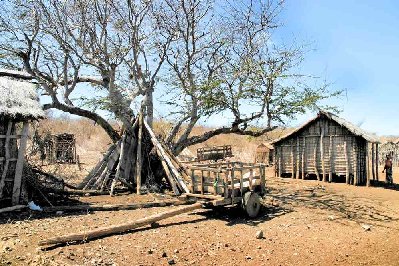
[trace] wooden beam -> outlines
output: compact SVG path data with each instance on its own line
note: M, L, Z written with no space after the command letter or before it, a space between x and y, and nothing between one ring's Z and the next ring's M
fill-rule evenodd
M314 168L315 173L317 177L317 180L320 181L320 177L317 167L317 141L316 141L313 154Z
M376 143L376 167L375 165L376 169L376 180L379 181L379 169L378 171L379 167L379 145L380 144Z
M12 205L17 205L19 202L20 195L21 189L22 176L25 159L25 154L27 143L29 131L29 124L27 121L23 122L22 132L22 136L20 140L20 145L18 151L18 159L16 163L15 174L12 197Z
M371 162L372 176L374 182L376 178L375 171L375 150L374 145L376 144L372 143L371 145L372 145L371 151L372 155Z
M77 233L56 237L51 238L43 240L38 243L39 246L62 244L79 241L84 241L86 242L92 239L98 238L121 233L151 224L158 221L195 210L202 208L202 203L195 203L195 204L178 208L168 211L156 214L130 222L114 226L106 227L86 232L81 233Z
M290 177L295 178L295 166L294 151L294 143L293 145L294 139L292 139L291 142L291 172L292 176Z
M354 159L354 171L353 169L354 177L353 184L356 185L358 185L359 181L358 183L359 174L358 170L359 166L358 161L358 153L357 151L359 147L356 141L355 142L353 146L352 144L352 155Z
M366 168L366 185L369 186L370 186L370 164L369 147L369 143L366 143L366 166L365 164Z
M282 148L280 145L279 150L279 160L278 173L278 177L281 177L282 175L282 165L283 155Z
M144 125L146 128L151 137L151 141L153 142L154 147L156 147L159 151L170 168L176 180L178 185L182 190L185 193L190 193L190 191L182 178L181 174L179 172L173 164L166 151L165 151L160 143L157 139L154 133L148 125L146 121L144 119Z
M306 163L306 138L304 135L303 139L302 156L301 155L302 159L302 177L303 181L305 179L306 171L306 166L307 168Z
M325 169L324 154L324 125L322 125L320 139L320 156L322 167L323 182L325 182L327 181Z
M137 194L141 194L141 181L142 161L142 146L143 126L143 115L141 112L139 115L139 125L138 140L136 166L136 185L137 183L136 192Z
M300 156L299 151L300 153L299 149L300 145L299 144L299 137L297 137L296 142L296 153L295 151L296 159L296 176L295 176L298 180L300 177Z
M333 142L333 138L330 134L329 141L329 165L330 163L329 172L329 182L332 182L333 171L334 161Z
M124 133L126 134L123 134L121 142L121 150L119 156L119 162L116 169L116 173L111 185L110 192L111 197L114 193L114 190L117 183L120 178L121 174L124 170L124 164L125 160L124 159L126 155L126 150L125 152L126 146L127 136L127 132Z
M18 211L24 209L28 208L27 207L26 205L16 205L14 206L3 208L0 209L0 213L10 212L14 211Z
M348 152L349 148L348 150L347 140L345 140L344 143L344 149L345 165L346 182L346 184L349 184L350 183L350 179L349 164L349 159Z
M10 138L6 138L5 141L4 147L5 149L5 163L3 167L3 171L1 176L0 179L0 200L3 196L3 190L5 185L5 181L7 174L9 166L10 160ZM8 122L7 133L6 131L7 136L10 136L11 134L13 124L12 121L10 121Z

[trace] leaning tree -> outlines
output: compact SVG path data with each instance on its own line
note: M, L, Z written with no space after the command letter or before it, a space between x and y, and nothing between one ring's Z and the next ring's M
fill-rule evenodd
M158 0L128 0L124 1L106 0L68 0L64 1L50 0L8 0L2 2L3 8L0 12L0 67L11 69L22 69L38 82L50 101L43 105L45 109L56 109L93 120L103 127L113 141L117 141L121 137L97 110L107 110L128 129L138 111L134 103L138 103L148 122L152 125L154 106L154 93L162 96L157 104L166 106L171 127L165 141L176 154L180 153L185 147L202 142L216 135L233 133L258 136L273 129L277 124L320 104L322 100L336 95L340 92L331 92L326 85L315 82L313 77L298 72L307 47L295 44L280 44L273 39L273 34L281 27L278 18L283 6L283 1L270 1ZM199 135L193 135L192 131L197 123L218 115L228 116L229 123Z

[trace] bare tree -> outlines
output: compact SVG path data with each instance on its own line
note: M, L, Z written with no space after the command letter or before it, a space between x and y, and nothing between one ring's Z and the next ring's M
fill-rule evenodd
M120 137L107 120L99 115L96 109L107 110L129 129L136 110L132 110L133 103L141 99L141 109L146 115L148 123L152 124L154 104L153 94L156 89L165 96L160 104L166 104L170 111L170 117L174 122L165 141L177 155L186 147L203 142L216 135L233 133L258 136L275 128L276 124L316 106L325 98L335 96L340 92L331 92L325 84L317 85L312 77L297 72L304 57L305 47L293 44L283 45L273 43L273 32L279 28L278 16L283 6L283 1L261 0L240 1L188 0L92 0L59 1L55 0L7 0L0 14L0 66L15 69L23 69L39 82L51 102L44 105L45 109L55 108L73 114L89 118L101 125L114 142ZM191 133L198 122L219 114L231 116L231 123L196 136ZM254 127L260 123L264 124L260 127Z

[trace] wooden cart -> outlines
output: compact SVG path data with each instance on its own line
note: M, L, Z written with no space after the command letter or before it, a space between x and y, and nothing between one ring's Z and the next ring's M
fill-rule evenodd
M254 164L238 162L221 163L199 164L190 166L191 176L191 182L190 193L183 194L184 197L193 198L211 201L214 206L233 205L240 204L249 217L257 217L261 206L259 197L265 194L265 164Z

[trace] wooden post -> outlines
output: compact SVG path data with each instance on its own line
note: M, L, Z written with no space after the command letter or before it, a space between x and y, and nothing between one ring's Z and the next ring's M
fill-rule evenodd
M333 155L334 157L333 148L333 138L330 134L329 141L329 165L330 163L329 172L329 182L332 182L333 170L334 162Z
M243 195L242 193L243 189L243 170L240 170L240 191L242 197Z
M10 121L9 120L6 135L5 142L4 147L5 145L5 161L3 169L3 172L0 178L0 199L2 198L5 181L7 174L9 166L10 158L10 139L13 123Z
M194 174L195 170L191 169L191 179L192 187L191 185L192 189L192 193L195 193L195 172Z
M254 177L253 173L253 169L251 167L250 171L249 180L249 187L252 192L253 190L253 177Z
M317 180L320 181L320 177L317 167L317 141L315 144L314 151L314 155L313 153L314 159L314 170L317 177Z
M296 150L295 155L296 153L296 178L299 179L300 177L299 178L300 172L300 166L299 168L300 163L299 144L299 137L297 137L297 141Z
M281 177L282 175L282 162L283 158L282 147L281 145L279 148L279 162L278 173L278 177Z
M295 178L295 164L294 149L294 143L293 145L294 139L292 139L291 142L291 172L292 176L290 177Z
M143 115L141 112L139 115L139 124L138 141L137 150L136 169L136 183L137 185L136 190L137 194L140 194L141 184L141 180L142 160L142 145L143 125Z
M265 192L265 166L263 165L260 166L260 170L261 176L260 174L261 180L261 191L263 195Z
M228 197L228 175L229 171L228 170L225 172L224 181L224 198L227 199Z
M306 169L306 156L305 158L306 154L305 155L306 151L306 138L307 137L303 136L303 140L302 155L302 177L303 181L305 179Z
M127 133L126 131L123 135L121 143L121 150L119 156L119 162L117 166L116 173L111 185L110 194L112 196L114 192L114 189L120 177L122 171L123 173L124 169L124 164L126 160L125 161L126 138Z
M200 183L200 187L201 185L200 190L201 194L204 194L204 172L205 171L201 170Z
M235 169L233 166L231 169L231 195L232 203L234 203L234 181Z
M369 144L367 141L366 146L366 185L369 186L370 186L370 163L369 148Z
M376 178L375 171L375 150L374 146L375 144L374 143L370 144L372 145L371 153L372 151L371 165L372 173L373 181L375 181L375 176Z
M322 125L320 139L320 156L322 167L323 182L327 182L325 169L324 156L324 125Z
M356 140L354 145L352 145L352 153L354 160L354 177L353 184L356 185L358 184L358 179L359 175L358 170L358 155L357 151L358 147Z
M344 144L344 150L345 166L346 184L349 184L350 179L349 174L349 169L348 164L349 166L348 150L347 142L345 139Z
M379 165L379 145L380 144L376 143L376 167L375 165L376 169L376 180L379 181L379 169L378 171Z
M17 205L19 202L21 186L22 176L25 157L24 157L27 144L28 137L29 131L29 125L27 121L25 121L24 123L23 121L22 135L20 141L20 145L18 151L18 159L16 164L15 173L14 183L12 197L12 205Z

